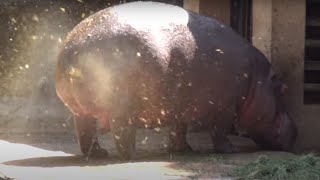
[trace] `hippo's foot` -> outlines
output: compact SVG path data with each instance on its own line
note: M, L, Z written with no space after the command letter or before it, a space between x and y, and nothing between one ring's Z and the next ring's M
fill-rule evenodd
M91 118L75 117L75 124L77 133L78 143L79 143L82 154L86 157L95 158L101 158L109 156L107 150L101 148L98 142L98 140L96 134L96 120Z
M213 147L214 148L213 152L216 153L235 153L239 152L239 149L234 146L229 140L226 136L222 135L223 136L217 136L213 135L215 133L211 133L212 137Z
M84 156L87 157L95 159L96 158L103 158L108 157L108 151L100 147L98 143L94 143L91 148L90 148L88 152L84 153Z
M191 152L192 150L191 146L187 143L171 143L173 142L169 143L168 153L169 152L173 152L171 153L180 152Z
M123 160L128 160L132 159L135 155L135 143L136 129L132 126L128 124L128 117L126 116L122 116L118 117L114 117L113 120L110 120L110 128L113 135L115 144L120 158Z
M175 132L170 132L169 139L169 144L168 151L171 152L188 152L192 151L192 150L191 146L187 143L186 138L186 132L177 131Z
M232 153L239 152L239 150L235 147L233 145L226 136L233 130L234 126L234 118L235 106L230 106L224 111L220 111L216 116L216 118L213 118L214 120L209 131L212 139L214 151L216 153ZM230 103L233 104L235 103Z

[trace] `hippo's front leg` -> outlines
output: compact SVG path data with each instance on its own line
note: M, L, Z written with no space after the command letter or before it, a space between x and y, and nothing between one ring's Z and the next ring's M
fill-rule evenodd
M80 144L81 151L85 156L90 157L97 158L109 156L107 150L101 148L98 142L96 125L96 121L94 118L82 117L75 116L75 125L79 146Z
M191 151L192 149L188 143L187 142L186 133L187 135L187 124L180 119L176 118L175 117L173 126L170 128L169 137L169 147L168 151L171 152L182 152Z
M112 117L110 120L110 128L113 135L116 147L121 159L125 160L129 160L130 159L134 156L135 152L135 143L136 129L129 123L130 121L129 117L125 115L124 115L116 117Z
M234 113L226 111L220 111L216 117L217 117L210 126L210 129L209 129L213 144L215 153L229 153L238 152L238 149L234 147L227 137L227 136L231 131L233 127L234 119Z

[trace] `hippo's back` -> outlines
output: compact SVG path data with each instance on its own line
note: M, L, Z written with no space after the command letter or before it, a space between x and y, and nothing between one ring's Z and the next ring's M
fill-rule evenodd
M82 73L89 72L81 80L83 84L92 84L91 87L95 87L94 81L104 83L106 77L96 73L99 68L103 74L107 72L116 78L120 77L126 82L133 82L134 86L149 82L148 94L176 94L184 102L177 101L180 105L196 99L199 102L190 102L206 112L213 108L217 110L219 103L226 107L231 103L236 103L237 99L246 96L251 77L256 73L259 68L252 68L257 61L265 63L263 58L256 58L259 52L230 28L214 19L193 13L176 6L152 2L134 2L111 7L97 12L83 21L70 32L67 38L58 63L58 76L62 72L68 73L76 67L82 68ZM87 55L89 51L99 58L82 58L81 54ZM166 81L166 85L158 85L161 79ZM141 76L136 76L134 71L143 72ZM81 61L91 62L91 67ZM103 94L108 91L98 92L91 94ZM162 89L166 91L170 88L170 92L158 92ZM213 107L206 105L213 103ZM176 88L176 85L183 87ZM79 86L80 91L84 90ZM126 77L124 72L128 72ZM117 78L116 82L121 82Z

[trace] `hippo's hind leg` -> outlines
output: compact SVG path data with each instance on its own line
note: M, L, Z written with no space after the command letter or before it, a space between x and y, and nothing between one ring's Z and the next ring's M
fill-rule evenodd
M214 148L214 152L219 153L229 153L238 152L238 151L232 144L227 137L227 136L232 130L234 122L234 117L233 113L224 111L220 111L216 117L213 121L214 122L210 125L210 129L209 129L213 144Z
M135 154L135 142L136 130L134 126L131 125L133 124L127 123L131 121L126 115L121 115L123 116L114 117L110 119L110 128L113 135L116 147L118 152L121 159L126 160L130 160Z
M170 127L169 138L169 152L182 152L191 151L192 149L188 143L187 140L186 136L187 132L187 124L182 121L181 123L181 118L180 118L176 116L174 122L175 122L171 128Z
M94 118L82 117L75 116L75 126L77 134L78 142L80 146L82 152L84 156L95 158L105 157L109 155L108 154L107 150L101 148L98 142L96 124L97 123L95 119Z

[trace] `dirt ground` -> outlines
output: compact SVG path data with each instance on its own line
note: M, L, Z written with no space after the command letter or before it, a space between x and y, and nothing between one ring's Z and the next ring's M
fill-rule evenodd
M4 134L0 135L0 145L1 149L0 160L0 175L5 176L19 180L68 179L122 179L191 179L232 179L225 175L231 168L239 164L248 162L255 159L262 154L266 154L273 157L284 157L291 156L292 154L281 152L272 152L258 151L253 143L247 140L239 138L231 137L232 142L246 153L228 154L213 154L208 152L213 148L207 133L189 133L188 140L195 152L183 154L170 154L166 152L167 140L167 131L163 130L158 133L151 130L139 130L137 138L137 154L135 158L129 162L125 162L118 160L113 141L110 135L100 135L99 139L103 147L108 149L110 156L106 159L101 159L97 160L87 159L81 156L74 134L70 133L60 134Z

